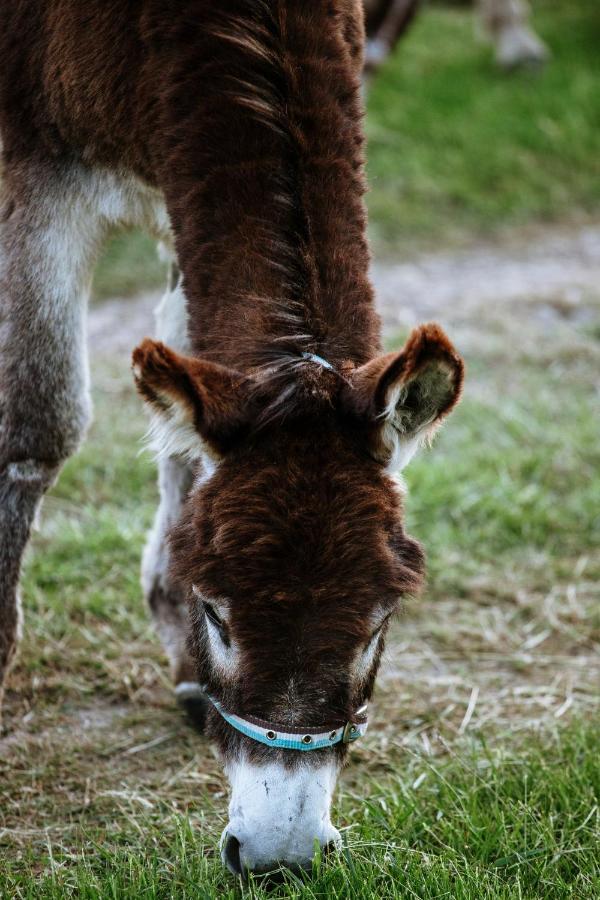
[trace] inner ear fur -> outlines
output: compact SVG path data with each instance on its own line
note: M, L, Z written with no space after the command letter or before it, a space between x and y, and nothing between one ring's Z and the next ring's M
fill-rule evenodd
M181 355L159 342L147 338L132 352L133 372L137 388L153 414L151 433L152 442L159 454L185 456L193 459L206 450L220 456L227 451L249 420L250 380L241 373L211 362Z
M350 377L351 390L348 395L355 412L370 425L373 453L379 460L389 463L394 456L408 447L410 457L420 442L432 433L460 399L464 378L464 363L443 330L436 323L429 323L414 329L402 350L377 357L354 371ZM406 463L409 459L399 459L397 464Z

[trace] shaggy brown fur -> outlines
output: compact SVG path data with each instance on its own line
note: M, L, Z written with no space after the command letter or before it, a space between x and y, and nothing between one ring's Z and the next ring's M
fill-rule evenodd
M333 373L309 362L293 366L287 377L295 390L265 424L260 410L272 408L281 390L280 373L243 376L210 363L185 358L150 340L134 352L134 368L140 390L161 415L177 405L199 436L223 459L209 483L192 493L172 540L174 572L190 593L228 600L230 638L239 647L243 667L233 683L213 669L207 649L202 601L192 598L193 637L200 679L233 710L278 722L344 721L369 695L375 670L366 682L352 680L352 659L370 638L374 613L380 609L392 611L399 597L418 591L424 570L421 547L403 533L400 498L382 464L389 456L382 423L393 391L402 394L403 428L409 435L438 424L456 403L462 387L463 364L440 328L431 324L414 332L403 351L378 357L361 366L346 365L345 373ZM211 724L228 754L241 737L215 716ZM431 409L419 391L433 372L441 385ZM264 757L265 748L250 744L247 751ZM285 685L295 685L293 705Z

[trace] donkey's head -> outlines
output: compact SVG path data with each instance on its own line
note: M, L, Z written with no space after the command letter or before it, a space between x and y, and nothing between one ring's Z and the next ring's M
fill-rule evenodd
M202 360L181 357L160 344L147 340L133 353L137 385L154 412L159 451L199 459L198 476L170 542L175 575L188 589L192 627L191 640L200 682L212 700L207 726L220 748L232 789L230 820L223 837L223 858L232 872L263 871L275 865L308 865L317 846L337 846L340 837L330 820L331 795L348 746L367 726L363 707L370 697L390 618L402 596L418 590L424 570L422 550L403 530L401 496L393 477L457 402L464 376L461 360L437 325L417 328L402 351L379 357L362 366L334 370L321 358L308 353L262 375L248 376Z

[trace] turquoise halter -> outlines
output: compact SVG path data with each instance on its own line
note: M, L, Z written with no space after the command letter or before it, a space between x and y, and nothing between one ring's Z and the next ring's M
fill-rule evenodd
M243 718L226 710L218 700L206 692L207 697L225 721L232 727L247 737L266 746L287 750L292 750L305 752L334 746L340 743L348 744L357 740L365 734L368 726L366 711L366 704L357 711L351 721L330 727L321 726L317 729L299 729L281 725L275 725L254 717Z

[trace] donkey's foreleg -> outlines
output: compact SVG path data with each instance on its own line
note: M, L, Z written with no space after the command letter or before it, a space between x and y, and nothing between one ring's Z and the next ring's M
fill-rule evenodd
M497 63L502 67L508 69L523 66L543 64L549 54L547 47L535 33L529 24L529 6L526 0L477 0L483 26L493 41Z
M35 515L44 492L54 481L62 464L77 447L86 428L90 411L84 326L85 298L97 240L91 222L87 222L72 173L60 174L51 168L20 167L6 172L0 195L0 693L16 649L20 626L18 583L21 561Z
M193 481L193 468L188 462L173 457L159 458L159 480L160 502L142 559L142 586L155 622L155 626L169 661L178 701L199 728L203 728L206 711L205 701L197 680L196 669L188 648L189 626L187 601L183 590L171 576L169 566L168 532L180 517L182 507ZM188 351L186 301L180 284L172 284L156 311L157 337L182 352Z

